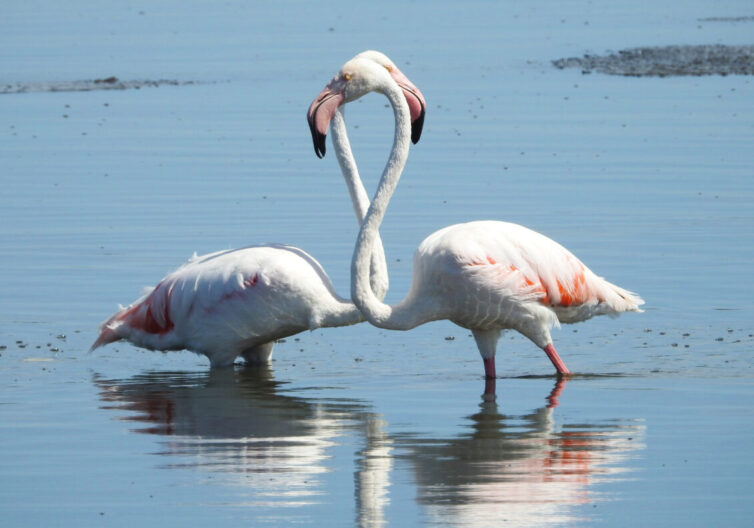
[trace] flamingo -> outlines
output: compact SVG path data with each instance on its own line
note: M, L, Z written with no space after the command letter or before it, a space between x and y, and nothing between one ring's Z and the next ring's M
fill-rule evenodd
M129 306L121 309L101 324L99 335L90 350L123 339L143 348L162 351L187 349L208 356L212 368L231 365L239 355L249 364L262 364L271 361L274 341L309 329L350 325L362 322L364 318L352 302L338 296L324 269L311 255L296 247L279 244L270 244L223 251L193 257L182 266L162 279L158 285ZM368 207L368 196L360 179L347 137L342 109L337 104L326 118L333 123L333 143L357 218L360 222ZM389 288L382 242L377 241L371 264L371 286L381 299ZM404 86L413 106L420 93L387 58L377 56L388 61L384 69L390 68L397 82ZM413 124L415 142L420 139L424 106ZM323 156L325 151L324 135L317 147ZM323 112L331 107L323 102Z
M370 92L378 92L386 96L393 108L395 116L394 144L369 210L362 223L353 254L351 288L352 299L371 324L384 329L407 330L430 321L447 319L472 332L482 358L487 379L496 379L495 356L497 343L503 329L517 330L545 351L560 376L571 374L553 345L550 329L563 323L574 323L602 314L614 316L627 311L640 312L639 306L644 302L640 297L597 276L567 249L545 236L520 225L498 221L476 221L448 226L428 236L419 246L414 255L413 276L409 292L404 300L392 306L383 303L372 291L368 281L368 257L377 240L378 230L407 160L413 99L403 97L403 92L386 70L373 61L356 58L344 64L310 108L320 129L326 130L326 116L320 118L316 101L324 99L348 103Z

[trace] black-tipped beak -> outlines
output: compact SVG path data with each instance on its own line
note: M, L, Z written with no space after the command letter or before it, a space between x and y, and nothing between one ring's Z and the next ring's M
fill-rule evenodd
M312 136L313 144L315 153L318 158L322 159L326 152L326 134L323 134L318 131L312 119L309 119L309 125Z
M426 106L424 98L420 91L401 73L399 85L403 91L404 95L408 104L412 121L411 124L411 140L414 145L419 141L422 133L426 110Z
M315 154L320 158L324 157L326 150L326 140L327 132L330 122L338 108L343 101L344 97L341 91L333 91L330 83L312 103L309 108L307 114L307 121L311 131Z
M425 115L425 110L422 105L422 110L418 118L415 119L411 124L411 140L413 144L417 144L420 139L422 133Z

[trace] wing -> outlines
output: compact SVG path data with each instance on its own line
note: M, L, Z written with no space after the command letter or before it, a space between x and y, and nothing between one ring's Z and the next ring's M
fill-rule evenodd
M101 334L91 349L124 338L133 340L142 346L157 348L182 347L180 342L172 343L171 332L178 326L184 326L194 312L203 314L210 313L232 300L241 300L263 280L270 281L276 269L283 269L290 264L286 252L263 246L224 251L201 256L194 256L178 269L164 277L158 284L129 306L121 309L100 326Z
M440 252L452 257L455 266L465 270L465 274L481 287L501 298L509 298L518 302L536 301L552 308L564 315L563 321L576 317L576 313L583 315L636 309L643 301L637 296L612 284L597 276L569 251L558 243L547 237L520 225L494 221L480 221L451 226L431 235L421 246L431 247L435 254ZM592 307L604 305L595 312L581 310L580 307Z

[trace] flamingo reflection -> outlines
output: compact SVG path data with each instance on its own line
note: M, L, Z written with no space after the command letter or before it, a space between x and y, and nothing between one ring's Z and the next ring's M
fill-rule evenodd
M418 492L418 498L433 523L464 527L509 525L514 526L530 526L559 525L579 519L573 512L576 506L591 502L597 498L590 495L589 487L598 482L604 482L625 471L624 463L634 450L641 449L644 426L637 422L578 423L557 425L554 412L564 391L567 378L557 381L541 407L523 415L502 415L495 399L490 397L488 382L478 412L467 418L471 421L468 433L453 439L435 438L404 438L400 444L410 449L407 457L413 465Z
M360 402L340 399L336 401L295 396L284 393L284 384L275 380L270 369L264 367L257 369L218 369L205 373L147 373L124 380L109 380L95 377L105 408L127 412L121 419L145 424L133 431L167 436L163 454L181 457L180 462L173 460L166 467L193 467L225 476L228 483L242 486L248 490L243 504L254 506L293 507L316 503L325 493L322 475L330 471L330 450L347 431L365 437L360 466L357 472L358 500L362 513L377 519L378 523L365 520L364 524L379 525L387 495L387 482L390 464L385 457L387 453L381 419Z
M327 502L332 492L330 480L342 477L343 466L353 469L353 495L358 527L386 527L391 500L406 500L390 484L394 470L409 470L416 491L411 493L431 524L458 526L531 526L558 525L579 520L579 507L599 499L592 485L621 477L634 453L642 447L644 426L640 421L596 420L563 421L555 413L565 397L567 379L558 380L544 398L541 406L520 414L505 414L490 393L484 394L476 412L467 418L456 436L409 431L391 432L385 419L361 401L345 398L326 398L327 389L292 390L274 379L270 370L217 370L199 373L149 373L122 380L95 379L106 408L122 413L121 419L136 423L135 431L165 436L163 452L167 468L191 466L214 474L214 481L243 487L242 505L258 508L274 508L282 515L281 508L304 507ZM333 458L334 447L351 445L357 439L352 458Z

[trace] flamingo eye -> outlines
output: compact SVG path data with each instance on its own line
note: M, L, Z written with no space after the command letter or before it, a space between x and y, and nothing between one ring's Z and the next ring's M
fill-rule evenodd
M352 78L352 74L348 73L345 73L343 76L343 77L346 81L350 81Z
M384 67L388 72L392 73L393 71L393 66L388 64L389 65L384 65Z

